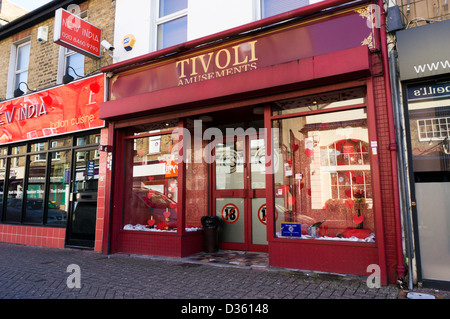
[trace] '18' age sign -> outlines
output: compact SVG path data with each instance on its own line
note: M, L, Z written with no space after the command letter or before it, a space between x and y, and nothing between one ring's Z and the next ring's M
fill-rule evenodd
M102 30L95 26L74 15L63 9L58 9L55 13L54 42L72 50L91 57L99 58L101 54L101 46Z

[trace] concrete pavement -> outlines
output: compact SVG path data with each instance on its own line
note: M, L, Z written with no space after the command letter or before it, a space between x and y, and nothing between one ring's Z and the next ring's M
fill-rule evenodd
M67 249L56 249L0 243L0 299L139 299L317 299L397 299L400 289L396 286L376 288L368 288L364 278L356 277L344 277L321 274L294 272L280 269L274 270L235 267L186 262L182 260L144 256L135 256L117 254L108 256L90 251Z
M90 251L69 249L57 249L0 243L0 299L38 299L55 300L66 299L127 300L134 299L147 300L156 299L158 304L167 305L164 301L171 300L179 300L168 310L181 315L183 310L194 314L198 311L210 311L206 308L194 308L206 304L216 306L216 314L237 309L227 308L234 303L239 306L246 305L245 312L254 311L251 307L262 306L269 299L281 301L275 305L282 308L295 305L292 300L307 299L336 299L340 300L349 299L405 299L406 292L395 285L372 288L367 287L366 278L355 276L345 276L296 271L266 267L243 267L196 262L184 259L116 254L108 256ZM440 295L437 299L448 298L448 295ZM273 314L274 307L269 303Z

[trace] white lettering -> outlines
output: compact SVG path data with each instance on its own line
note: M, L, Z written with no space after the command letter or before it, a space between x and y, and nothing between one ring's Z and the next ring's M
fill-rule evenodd
M446 68L450 68L450 64L449 60L444 60L446 61L441 61L428 63L420 65L417 65L413 66L415 71L417 74L425 72L428 68L429 71L437 71L441 68L445 70Z
M184 314L208 314L210 317L213 316L215 310L215 306L198 306L192 305L189 302L187 306L182 306L181 313Z

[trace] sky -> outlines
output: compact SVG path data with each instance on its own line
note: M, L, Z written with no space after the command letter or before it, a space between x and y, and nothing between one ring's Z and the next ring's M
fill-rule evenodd
M29 11L31 11L51 1L49 0L8 0L11 2Z

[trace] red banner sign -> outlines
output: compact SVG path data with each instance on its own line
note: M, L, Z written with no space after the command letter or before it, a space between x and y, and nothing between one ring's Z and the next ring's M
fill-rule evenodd
M115 75L111 81L111 93L110 100L116 100L145 93L153 92L164 89L192 85L217 79L235 76L288 62L362 46L367 46L372 49L376 47L376 30L368 25L367 6L361 6L321 17L308 21L299 22L248 37L223 43L219 46L211 47L183 55L179 55L174 59L159 63L154 63L133 72L125 72Z
M104 74L89 78L51 89L32 94L8 101L0 104L0 144L8 143L73 132L77 131L102 127L104 126L104 121L99 119L99 104L104 101Z
M60 45L68 48L87 56L99 58L101 54L101 46L102 30L95 26L74 15L63 9L58 9L55 13L54 42Z

